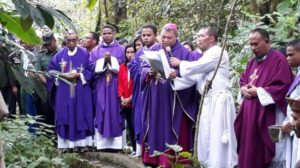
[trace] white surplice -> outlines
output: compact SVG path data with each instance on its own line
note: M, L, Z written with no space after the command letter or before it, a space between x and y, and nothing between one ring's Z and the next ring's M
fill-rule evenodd
M123 131L121 136L108 138L103 137L98 131L99 130L95 129L94 142L94 146L98 149L122 149L126 144L126 130ZM107 64L105 67L105 58L98 59L96 63L95 72L96 73L102 73L106 71L107 70L109 70L116 74L118 74L119 70L119 65L118 61L115 57L111 57L111 64Z
M290 134L286 135L285 140L286 138L286 168L294 168L298 160L299 161L300 159L300 142L298 138L296 136L295 132L291 132ZM299 83L291 93L289 97L292 98L296 98L300 96L300 85ZM286 124L288 122L292 122L293 120L292 115L291 117L292 111L289 105L287 108L287 116L284 122L282 123ZM300 67L298 67L298 75L300 72Z
M275 143L275 155L268 167L269 168L285 168L286 160L285 154L286 152L286 141L285 139L282 141L278 141L280 142ZM275 102L270 93L269 93L264 89L262 87L258 87L257 90L257 95L261 105L265 107L271 104L275 104ZM281 111L280 110L278 106L276 104L276 108L275 113L276 111L275 120L275 125L281 125L285 118L285 116L283 112Z
M200 120L198 142L198 160L210 168L231 168L237 165L237 151L236 153L237 143L234 128L234 122L236 115L233 98L230 90L231 88L229 77L229 58L227 52L225 51L218 71L210 89L204 99L204 103ZM196 61L191 62L185 61L181 61L179 69L180 71L181 78L177 77L174 81L173 90L181 90L189 87L196 83L198 91L202 95L204 91L204 87L207 80L211 80L213 74L218 62L221 52L221 48L216 45L204 52L202 57Z
M93 146L93 137L91 136L87 136L86 138L74 141L66 139L63 138L58 135L57 136L57 148L59 149L63 149L79 147L88 147ZM73 56L77 53L78 49L78 47L75 47L73 51L72 51L68 49L68 56L72 57ZM83 85L85 85L87 83L85 78L83 74L84 73L79 73L80 75L80 79ZM59 85L59 82L56 82L57 85Z

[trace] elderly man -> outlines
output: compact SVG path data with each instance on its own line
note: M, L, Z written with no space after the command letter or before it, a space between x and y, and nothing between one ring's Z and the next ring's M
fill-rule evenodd
M229 70L229 58L227 52L225 51L221 61L220 67L210 89L204 99L204 103L200 120L198 140L198 146L193 148L198 148L198 160L204 163L207 167L226 168L232 168L237 164L236 141L233 126L234 120L236 116L235 114L234 101L230 91ZM211 79L219 60L221 53L221 47L217 46L218 34L216 27L204 27L199 30L198 46L203 52L203 56L195 62L180 61L175 58L171 58L171 65L175 66L179 66L179 71L182 78L175 78L174 83L174 90L182 90L194 84L197 84L198 93L203 94L206 81Z
M244 97L234 126L237 138L238 146L238 166L242 168L264 168L269 166L284 165L284 158L282 148L280 150L280 144L277 144L273 143L268 134L268 126L276 124L281 124L286 114L287 105L285 99L287 92L292 81L292 74L285 56L275 49L272 49L268 32L260 27L251 31L249 41L254 57L250 60L244 73L241 74L240 83L241 91Z
M88 146L93 146L93 141L92 137L93 133L93 123L92 98L91 90L88 83L92 76L92 73L89 68L89 53L84 49L77 46L77 42L78 38L76 32L71 31L66 34L65 38L67 46L59 51L51 60L48 69L50 73L54 71L60 74L61 77L69 81L72 85L67 84L64 80L55 79L54 83L51 90L55 95L55 102L54 100L56 118L55 123L55 129L58 139L58 149L74 149L76 152L79 148L82 152L86 151Z
M141 65L141 90L143 93L143 112L145 116L143 122L144 122L143 131L145 142L145 149L143 155L143 162L167 167L169 166L168 159L163 155L153 157L154 151L164 152L168 150L166 143L171 144L178 144L182 146L184 151L188 151L191 150L193 142L193 125L197 110L197 96L195 93L195 87L190 88L181 92L173 92L170 79L165 79L159 72L154 72L146 61L143 61ZM180 60L189 60L191 53L185 48L181 44L178 39L178 30L176 24L170 23L164 26L161 33L162 39L162 44L158 46L154 46L153 50L163 49L166 53L167 61L172 57L176 57ZM147 36L146 29L143 29L145 34L141 34ZM174 67L178 73L177 67ZM146 45L145 37L143 37Z

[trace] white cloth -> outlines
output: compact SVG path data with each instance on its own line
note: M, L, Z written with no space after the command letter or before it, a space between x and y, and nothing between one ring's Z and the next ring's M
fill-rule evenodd
M58 142L57 140L58 148L60 149L73 148L78 147L82 147L93 146L93 140L92 136L89 136L84 139L79 140L75 141L71 141L66 139L61 138L58 134L57 138L58 136Z
M118 61L115 57L111 56L111 64L106 64L108 65L104 67L105 61L105 59L103 58L97 60L96 63L95 72L97 73L101 73L107 71L105 70L110 70L115 73L118 74L119 70L119 65Z
M260 102L262 106L266 106L272 104L274 104L275 103L273 99L270 94L271 93L269 93L262 88L263 87L258 87L257 90L257 95Z
M124 130L122 136L110 138L105 138L99 133L97 129L95 129L94 141L94 145L95 145L97 149L123 149L123 148L126 144L126 130Z
M198 142L198 159L208 167L211 168L231 168L237 165L237 151L236 153L237 143L234 128L234 121L236 117L234 102L230 89L229 72L229 60L227 52L225 51L221 62L220 67L212 84L212 87L204 99L204 103L200 120ZM183 78L175 78L173 89L177 90L181 90L189 87L196 83L199 93L203 94L206 81L211 79L219 59L221 51L220 47L215 45L204 52L202 57L198 60L193 62L181 61L180 66L180 73Z
M296 136L294 132L289 133L291 134L286 135L285 140L286 138L286 168L294 168L298 160L300 160L300 142L298 138ZM295 98L300 96L300 85L297 85L296 87L291 93L289 97L291 98ZM292 116L291 118L292 111L290 107L288 105L287 110L287 115L283 124L285 124L288 122L292 122L293 120Z

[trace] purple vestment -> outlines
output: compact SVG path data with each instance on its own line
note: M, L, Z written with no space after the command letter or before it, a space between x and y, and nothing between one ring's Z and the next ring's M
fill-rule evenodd
M264 107L260 104L258 97L252 98L250 99L244 98L234 125L238 144L238 167L243 168L266 168L270 163L275 155L275 145L271 140L268 133L268 126L275 124L276 111L276 105L285 115L287 106L285 99L286 94L292 81L292 73L285 57L278 51L271 49L265 60L258 62L253 58L249 63L245 71L241 76L240 83L241 87L250 83L250 82L257 87L261 87L270 94L276 104L271 104Z
M98 74L94 73L93 97L95 104L95 126L100 134L105 138L116 137L121 136L124 128L124 120L120 113L121 109L120 100L118 96L118 74L111 72L112 76L110 81L108 83L106 77L108 69L103 72ZM117 41L115 41L108 45L103 43L93 49L92 53L91 51L90 62L91 66L94 68L97 60L103 58L104 58L104 53L109 52L111 56L116 58L119 64L122 64L124 57L125 52L124 47L120 45Z
M80 140L92 135L94 127L93 126L93 114L91 94L91 90L88 83L92 76L92 73L89 67L89 55L87 51L83 48L77 46L77 51L74 56L69 56L67 47L65 47L56 54L52 59L48 67L48 70L56 70L60 72L70 72L70 68L77 71L78 73L82 73L87 83L83 84L80 78L76 78L76 84L74 90L74 95L75 96L71 97L70 90L70 86L63 81L59 81L58 85L53 85L51 90L55 92L54 93L55 101L54 99L55 119L55 128L56 132L61 138L73 141Z
M193 132L192 126L194 123L197 111L197 103L198 99L196 95L197 93L195 86L185 90L174 92L171 87L171 81L167 80L161 78L157 80L153 78L149 78L148 74L150 67L148 63L144 61L141 66L141 90L143 94L142 96L143 120L143 134L145 138L145 144L150 147L150 155L152 155L155 150L162 152L168 150L166 143L171 144L177 144L179 139L180 129L181 125L184 115L189 119L188 126L189 130L185 130L192 132L189 134L190 138L188 139L193 139L192 136ZM168 61L170 58L170 56L174 56L181 60L191 60L195 59L195 56L192 57L190 52L185 48L181 44L178 40L175 45L171 49L171 54L166 54ZM154 50L158 50L162 48L159 44ZM191 141L188 148L191 149L193 144Z
M159 50L161 47L156 43L151 46L152 47L146 48L144 47L138 50L135 54L134 60L132 60L128 66L130 70L131 78L132 78L134 82L133 87L133 94L132 99L133 103L132 104L133 108L134 120L134 129L136 141L139 144L143 143L142 142L142 118L142 94L140 84L140 55L141 57L144 53L143 50L152 51Z

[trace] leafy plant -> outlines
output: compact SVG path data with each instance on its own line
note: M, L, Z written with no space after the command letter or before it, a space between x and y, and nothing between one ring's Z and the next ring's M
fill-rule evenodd
M37 167L42 168L50 168L48 167L57 168L67 168L72 161L79 156L72 154L61 154L55 147L54 141L55 141L54 135L52 130L52 126L47 125L43 123L35 121L39 118L28 117L23 117L12 120L7 120L1 123L0 124L0 129L1 141L4 143L5 161L8 168L22 168L20 167L35 168ZM31 124L40 125L30 128L34 129L34 133L30 133L28 130Z
M169 160L170 164L172 168L183 168L190 167L201 168L205 168L205 165L204 165L197 160L197 158L192 155L192 153L184 151L181 151L184 149L179 145L175 144L175 145L166 144L167 147L173 152L174 152L174 155L167 154L162 152L154 151L154 155L162 155L166 156ZM184 162L186 163L183 163Z
M256 15L251 13L243 12L242 13L247 19L242 20L238 22L237 28L233 31L231 33L228 40L228 45L227 47L230 54L231 78L232 86L233 84L232 90L235 97L237 96L239 89L239 80L240 74L244 71L249 60L252 56L252 52L248 44L248 40L250 31L258 27L264 28L270 33L271 43L273 48L280 49L284 49L287 42L300 37L299 31L300 25L299 21L300 17L299 10L300 12L300 2L296 1L291 1L285 0L278 4L277 10L270 14L267 14L263 16ZM270 23L271 24L267 25L259 21L266 17L270 19Z

